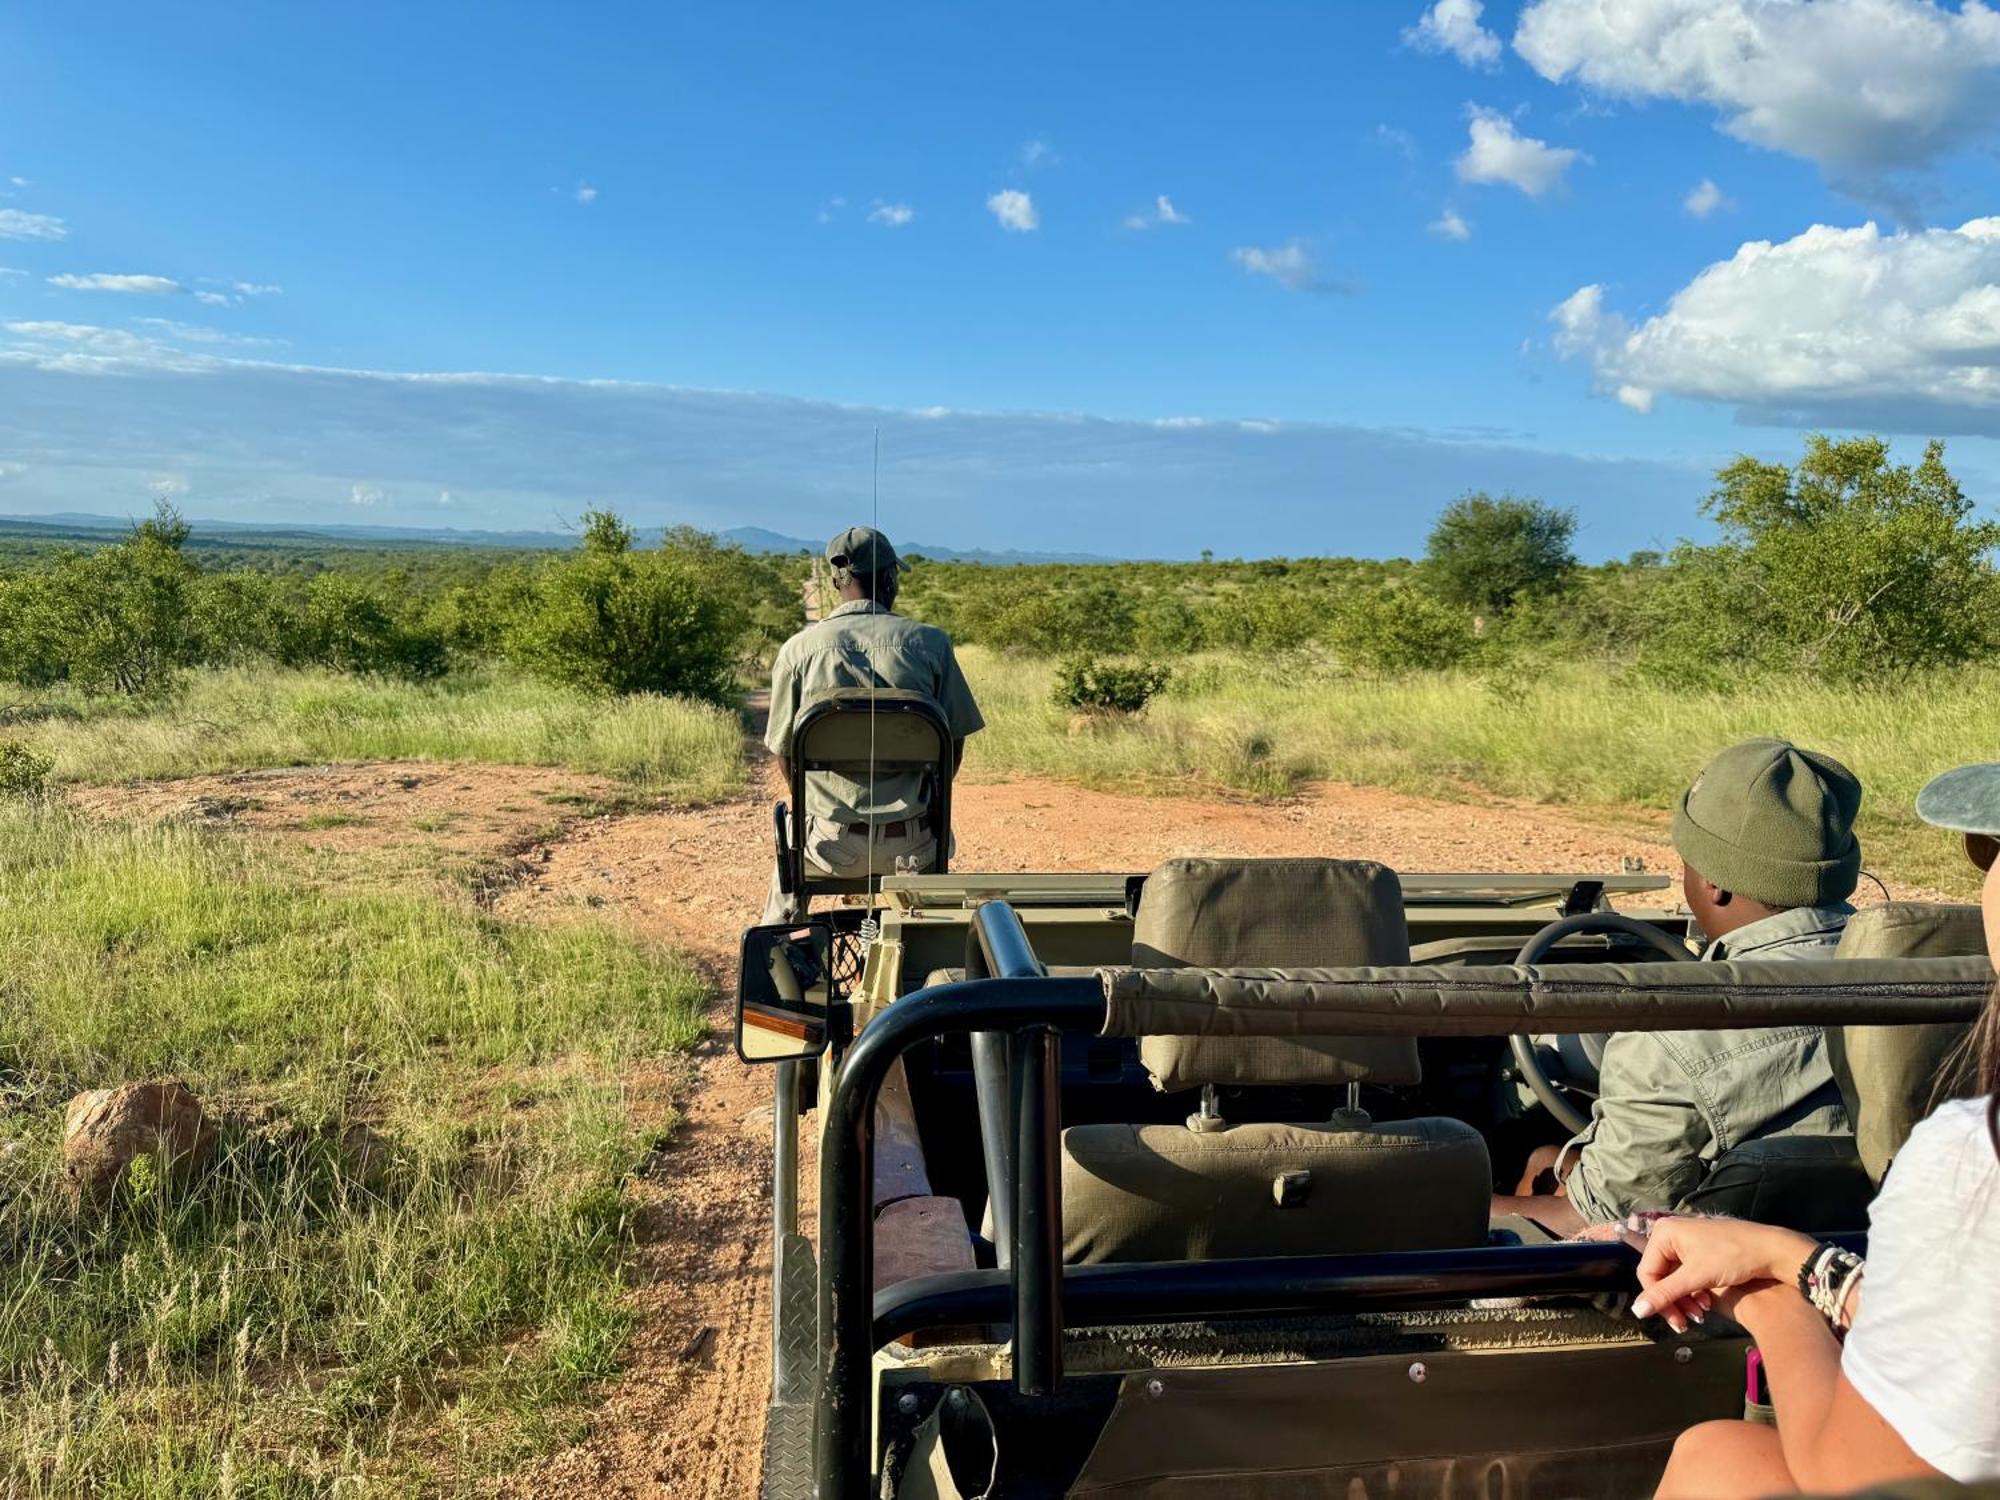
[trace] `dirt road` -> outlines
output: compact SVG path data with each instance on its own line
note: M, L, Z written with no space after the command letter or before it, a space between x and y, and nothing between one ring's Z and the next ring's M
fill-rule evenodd
M79 794L78 800L103 812L219 818L332 849L406 850L415 869L424 853L485 868L497 911L526 920L614 922L692 953L729 993L739 931L758 917L768 879L770 802L778 788L766 763L760 794L706 809L605 814L591 805L615 789L591 778L524 769L395 763L218 776ZM734 1059L728 1011L719 1006L685 1098L634 1101L652 1111L680 1101L686 1117L671 1146L635 1187L644 1239L632 1302L638 1317L625 1374L609 1389L592 1437L513 1476L508 1495L739 1500L757 1493L768 1374L768 1078ZM1615 827L1539 806L1425 800L1369 788L1323 785L1288 805L1130 797L1029 778L984 783L968 778L955 800L961 869L1145 870L1171 854L1370 856L1406 870L1617 871L1626 855L1671 870L1664 821ZM670 1079L642 1086L679 1095Z

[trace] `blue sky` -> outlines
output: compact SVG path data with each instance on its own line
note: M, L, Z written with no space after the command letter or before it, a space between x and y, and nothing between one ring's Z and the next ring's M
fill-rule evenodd
M0 510L137 512L165 494L194 516L536 528L603 501L639 520L831 534L867 504L869 439L883 430L882 524L944 543L1160 555L1412 551L1439 507L1469 487L1527 490L1579 509L1586 553L1611 556L1692 530L1707 471L1741 450L1785 457L1805 426L1945 435L1974 495L2000 492L2000 13L1928 0L1445 0L1440 4L584 7L452 5L13 7L0 24Z

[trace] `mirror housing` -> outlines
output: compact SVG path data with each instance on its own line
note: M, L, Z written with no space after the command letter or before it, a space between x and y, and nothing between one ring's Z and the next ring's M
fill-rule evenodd
M754 1065L818 1057L829 1043L829 979L831 971L832 927L824 918L811 918L795 923L751 927L744 932L740 959L735 1050L743 1061Z

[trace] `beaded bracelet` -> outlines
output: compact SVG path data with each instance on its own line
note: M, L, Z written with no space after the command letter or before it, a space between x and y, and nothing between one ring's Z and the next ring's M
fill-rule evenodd
M1863 1272L1865 1264L1861 1257L1832 1244L1820 1243L1805 1259L1798 1274L1798 1290L1837 1332L1840 1328L1840 1317L1850 1291Z

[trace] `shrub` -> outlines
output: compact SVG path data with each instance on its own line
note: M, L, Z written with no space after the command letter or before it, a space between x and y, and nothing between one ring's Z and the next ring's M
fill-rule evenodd
M1576 527L1575 513L1536 500L1504 496L1497 500L1479 492L1456 500L1441 513L1429 536L1425 564L1426 581L1445 601L1470 609L1499 614L1527 595L1562 589L1578 564L1569 547Z
M1172 674L1168 667L1148 663L1126 664L1104 662L1088 656L1071 656L1058 665L1053 696L1058 706L1086 712L1112 712L1132 715L1144 710L1150 700L1166 686Z
M311 581L302 613L291 628L286 654L293 665L322 665L338 671L422 681L442 675L448 660L442 635L433 629L403 623L389 601L360 581L343 573L325 573Z
M1470 656L1476 645L1468 616L1417 588L1401 588L1355 592L1335 610L1327 629L1327 642L1346 669L1366 675L1393 676L1420 670L1438 670L1460 664Z
M1208 608L1201 623L1205 640L1214 645L1249 651L1289 651L1305 646L1324 630L1327 600L1308 594L1299 587L1269 581L1253 583L1240 590L1221 595Z
M719 591L716 578L683 549L635 550L633 530L607 512L586 515L584 545L577 553L549 559L534 573L505 637L507 654L533 675L558 684L615 694L654 692L728 702L732 696L737 610Z
M54 759L36 753L26 745L11 741L0 742L0 797L23 798L38 798L44 794L48 778L54 767Z

